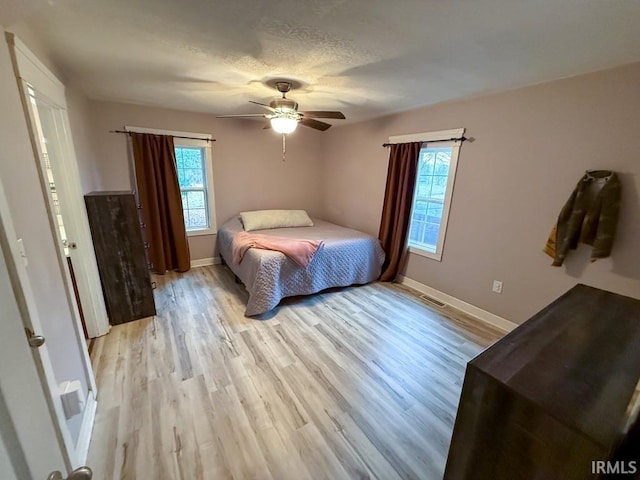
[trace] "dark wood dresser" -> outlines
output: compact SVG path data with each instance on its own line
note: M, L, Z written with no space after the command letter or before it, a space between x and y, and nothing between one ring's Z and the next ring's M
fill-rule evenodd
M155 315L156 312L151 281L136 203L132 192L110 191L112 192L93 192L84 196L106 305L111 324L119 324L145 317Z
M617 468L633 474L633 464L616 455L630 425L638 426L632 407L637 406L637 391L640 379L640 301L583 285L578 285L468 363L444 478L450 480L562 480L608 478L603 472ZM631 474L614 478L640 478ZM636 465L640 474L640 461Z

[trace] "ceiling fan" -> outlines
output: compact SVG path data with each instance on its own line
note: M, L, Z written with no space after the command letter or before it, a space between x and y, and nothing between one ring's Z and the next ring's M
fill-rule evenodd
M287 81L276 81L275 88L282 94L282 98L277 98L271 101L268 105L253 101L249 101L266 109L270 112L268 113L225 115L218 116L217 118L250 117L263 117L269 119L270 123L264 128L271 128L278 133L285 134L289 134L296 130L298 124L319 130L324 131L331 127L331 124L317 120L315 118L338 119L345 119L344 113L336 111L298 111L298 103L293 100L286 98L286 94L292 89L292 83Z

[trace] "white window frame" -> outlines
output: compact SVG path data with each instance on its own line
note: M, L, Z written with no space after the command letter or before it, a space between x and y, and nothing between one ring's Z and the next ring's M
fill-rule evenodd
M217 226L215 210L215 200L213 174L212 147L211 142L212 138L211 134L156 129L143 127L126 126L125 130L131 132L173 136L175 147L199 147L204 149L206 159L204 168L206 179L206 194L209 218L208 219L209 227L202 229L194 229L186 231L188 237L206 235L215 235L217 232ZM193 137L191 138L177 138L179 137Z
M407 246L409 253L415 254L438 261L442 261L442 257L448 224L451 202L453 195L455 179L456 174L461 141L445 141L451 139L455 139L463 137L465 130L464 128L389 137L389 143L399 143L420 142L424 143L422 148L437 147L451 147L452 151L446 190L445 197L443 203L443 210L440 228L435 253L415 245L411 245L407 236ZM414 192L409 220L413 217L413 210L415 206L416 198L418 190L416 185ZM430 142L437 142L430 146ZM418 178L415 180L417 185Z

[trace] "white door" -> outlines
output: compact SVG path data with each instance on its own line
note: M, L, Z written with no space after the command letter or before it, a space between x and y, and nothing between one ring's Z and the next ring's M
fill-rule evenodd
M29 119L32 142L40 161L40 170L42 187L48 199L52 227L59 239L59 255L62 266L66 273L67 289L73 289L67 264L67 255L71 260L77 282L78 293L88 334L91 338L107 334L110 328L91 237L70 130L63 85L16 37L10 37L16 70Z
M22 202L29 202L28 198L20 198L14 185L10 185L11 195L6 203L4 193L0 199L7 240L4 251L10 251L18 261L15 265L15 277L20 281L13 286L18 299L24 299L22 317L26 327L47 339L44 346L32 351L33 359L41 377L43 392L55 421L58 437L63 446L63 454L67 468L82 466L86 458L96 410L96 385L81 326L66 259L55 214L52 193L44 170L40 170L41 185L49 207L49 225L40 225L47 215L37 214L38 229L29 229L30 217L10 218L10 212L23 210L16 208ZM39 139L46 144L48 157L76 162L73 156L67 156L70 150L66 112L58 106L61 85L38 78L35 58L32 62L23 58L22 64L28 78L36 79L47 94L40 97L38 91L30 87L24 79L19 79L27 96L23 99L32 122L30 130L32 144L39 154L44 153L39 148ZM85 279L89 270L77 268L78 287L83 285L89 298L87 305L104 305L90 236L88 232L78 236L78 264L83 266L89 251L95 268L95 281ZM59 167L60 181L56 175L60 204L72 205L74 197L83 203L79 185L69 181L64 170ZM13 92L3 91L10 115L14 115L14 122L24 122L24 115L16 115L18 88ZM83 204L79 214L64 218L65 227L77 233L77 227L87 220ZM63 408L63 398L71 398L67 391L77 392L78 402L71 408ZM39 242L34 241L33 232L48 235ZM19 247L16 230L24 233L24 241ZM96 284L99 303L91 301ZM11 160L24 162L33 161L27 157ZM42 122L36 129L34 122L36 117ZM50 95L58 96L58 100L49 102ZM37 181L37 172L33 168L33 180ZM14 55L14 66L16 61L21 55ZM43 154L40 158L43 164L46 159ZM30 95L34 97L35 104L31 103ZM17 226L8 228L8 222ZM12 178L8 174L3 180ZM86 311L96 311L94 307Z
M18 479L46 480L53 471L69 472L78 466L76 452L69 451L69 432L60 417L64 417L63 408L59 397L53 394L50 385L55 383L45 339L45 343L39 347L30 347L25 331L26 327L36 332L40 331L40 322L30 305L32 294L21 259L12 222L3 190L0 183L0 319L0 410L0 476L3 480Z
M28 347L22 319L11 283L4 255L0 255L0 314L2 318L0 325L0 399L0 421L4 454L5 458L0 463L0 479L46 479L52 470L65 470L64 455L47 404L33 359Z

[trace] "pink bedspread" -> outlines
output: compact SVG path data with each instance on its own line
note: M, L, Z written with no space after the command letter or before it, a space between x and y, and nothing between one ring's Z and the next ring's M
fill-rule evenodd
M232 243L232 252L234 264L239 264L249 248L257 248L282 252L303 268L308 266L317 250L322 245L323 241L316 241L300 239L295 239L261 234L257 234L241 231L234 235Z

